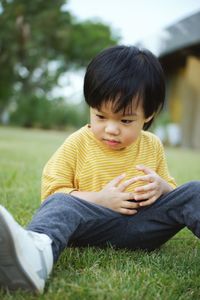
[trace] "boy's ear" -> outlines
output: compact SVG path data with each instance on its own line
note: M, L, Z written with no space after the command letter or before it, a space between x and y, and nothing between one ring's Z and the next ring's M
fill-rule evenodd
M152 114L152 115L147 118L146 118L144 123L146 123L150 121L155 115L155 113Z

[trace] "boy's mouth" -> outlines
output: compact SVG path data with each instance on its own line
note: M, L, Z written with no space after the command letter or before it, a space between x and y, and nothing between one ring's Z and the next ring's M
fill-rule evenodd
M103 139L103 140L106 144L111 146L115 146L120 144L120 142L115 140L109 139Z

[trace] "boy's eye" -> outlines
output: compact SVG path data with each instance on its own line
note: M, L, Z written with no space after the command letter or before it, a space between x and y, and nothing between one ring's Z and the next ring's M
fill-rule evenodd
M133 120L127 120L124 119L120 121L125 124L129 124L133 122Z
M106 118L102 115L96 114L96 116L100 119L104 119Z

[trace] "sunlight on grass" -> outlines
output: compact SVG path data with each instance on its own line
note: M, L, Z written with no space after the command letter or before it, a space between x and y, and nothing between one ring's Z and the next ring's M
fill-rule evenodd
M123 299L150 300L160 299L171 300L199 299L200 291L200 251L199 240L192 235L188 230L184 229L159 250L148 253L140 251L115 250L111 248L103 249L88 248L84 249L69 248L64 251L55 267L52 275L47 284L45 294L37 297L20 291L13 293L0 291L0 299L10 300L17 299L46 299L50 300L77 299L109 299L119 300ZM40 205L40 179L43 166L58 146L64 141L68 133L8 128L0 128L0 203L8 208L22 225L26 225L34 212ZM176 179L179 185L191 180L200 179L200 151L178 149L167 149L167 157L171 173Z

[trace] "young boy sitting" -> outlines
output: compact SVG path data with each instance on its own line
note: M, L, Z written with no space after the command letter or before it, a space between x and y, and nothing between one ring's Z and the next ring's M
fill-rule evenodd
M44 169L42 181L42 203L26 230L17 224L4 207L0 206L0 285L12 289L21 288L39 293L43 292L45 282L60 254L68 246L96 246L103 247L109 244L116 248L141 249L152 250L159 247L186 226L197 236L200 237L200 182L191 182L176 188L176 183L169 173L162 144L156 136L146 131L164 104L165 92L165 85L163 72L160 64L155 56L147 50L140 50L136 47L116 46L103 51L92 60L86 71L84 83L84 91L85 99L90 108L90 123L69 136L48 162Z

